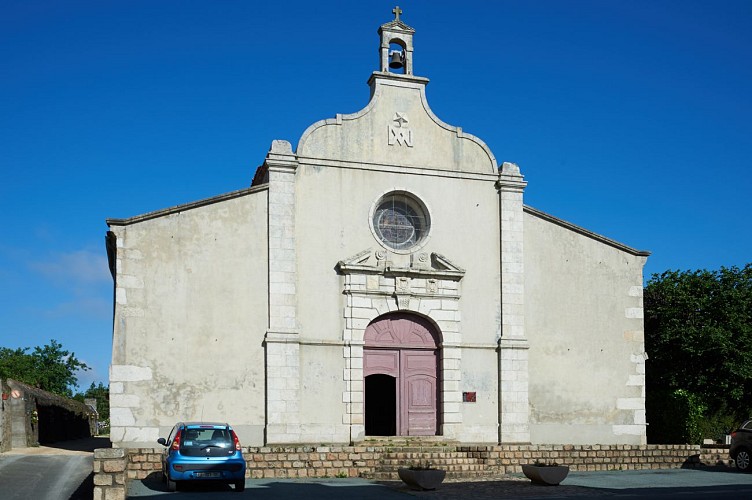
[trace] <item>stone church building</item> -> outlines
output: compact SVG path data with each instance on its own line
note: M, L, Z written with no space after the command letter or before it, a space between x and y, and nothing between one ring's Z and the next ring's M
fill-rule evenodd
M443 440L471 443L636 444L646 443L642 273L648 255L523 204L526 182L517 164L499 162L484 141L444 122L431 111L425 94L427 79L414 74L413 29L399 19L399 9L394 19L378 28L380 64L369 80L371 100L363 110L312 123L294 147L287 141L275 140L249 187L184 205L123 219L108 219L107 250L115 285L112 364L110 369L111 437L114 447L150 447L179 420L227 421L235 427L243 445L294 443L359 443L373 436L441 436Z

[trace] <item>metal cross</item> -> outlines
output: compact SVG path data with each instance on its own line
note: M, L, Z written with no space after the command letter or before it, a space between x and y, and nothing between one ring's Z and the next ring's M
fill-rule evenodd
M392 11L392 12L395 16L395 21L399 21L400 19L400 15L401 15L403 11L401 10L399 6L396 6Z

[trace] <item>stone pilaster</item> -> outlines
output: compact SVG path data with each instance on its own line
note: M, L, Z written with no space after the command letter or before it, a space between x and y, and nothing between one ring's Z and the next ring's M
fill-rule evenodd
M461 407L462 403L461 380L461 364L462 350L460 342L453 344L443 343L440 355L440 365L442 377L441 396L441 405L442 415L440 427L442 436L453 438L460 435L463 418Z
M288 141L274 140L265 162L268 170L269 198L268 206L269 256L269 309L268 328L265 341L266 351L266 386L267 396L266 441L270 443L285 443L299 441L301 432L299 411L300 391L300 372L299 333L297 328L295 221L295 176L297 160Z
M523 192L527 184L520 172L519 167L515 163L504 162L501 168L497 185L500 199L501 295L501 336L499 342L499 380L500 420L499 439L501 443L530 442L529 415L528 343L525 331L524 312Z

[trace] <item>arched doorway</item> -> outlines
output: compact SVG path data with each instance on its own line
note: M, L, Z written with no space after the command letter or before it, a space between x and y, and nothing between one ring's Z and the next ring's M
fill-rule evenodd
M406 313L392 313L374 320L365 330L364 366L365 430L366 435L436 435L438 427L438 402L439 388L438 365L438 333L433 325L423 317Z

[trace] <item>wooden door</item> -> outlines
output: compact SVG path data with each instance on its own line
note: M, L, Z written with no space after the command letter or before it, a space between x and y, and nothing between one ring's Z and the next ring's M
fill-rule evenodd
M398 408L401 414L400 422L401 426L400 435L413 435L418 436L435 435L437 428L437 357L435 351L412 350L402 350L400 360L400 377L402 384Z
M388 375L396 379L396 425L397 435L435 435L438 427L438 335L433 326L426 320L418 316L400 312L387 315L372 322L365 331L364 367L364 377L377 374ZM367 408L374 408L369 403L369 395L367 390L365 394Z

